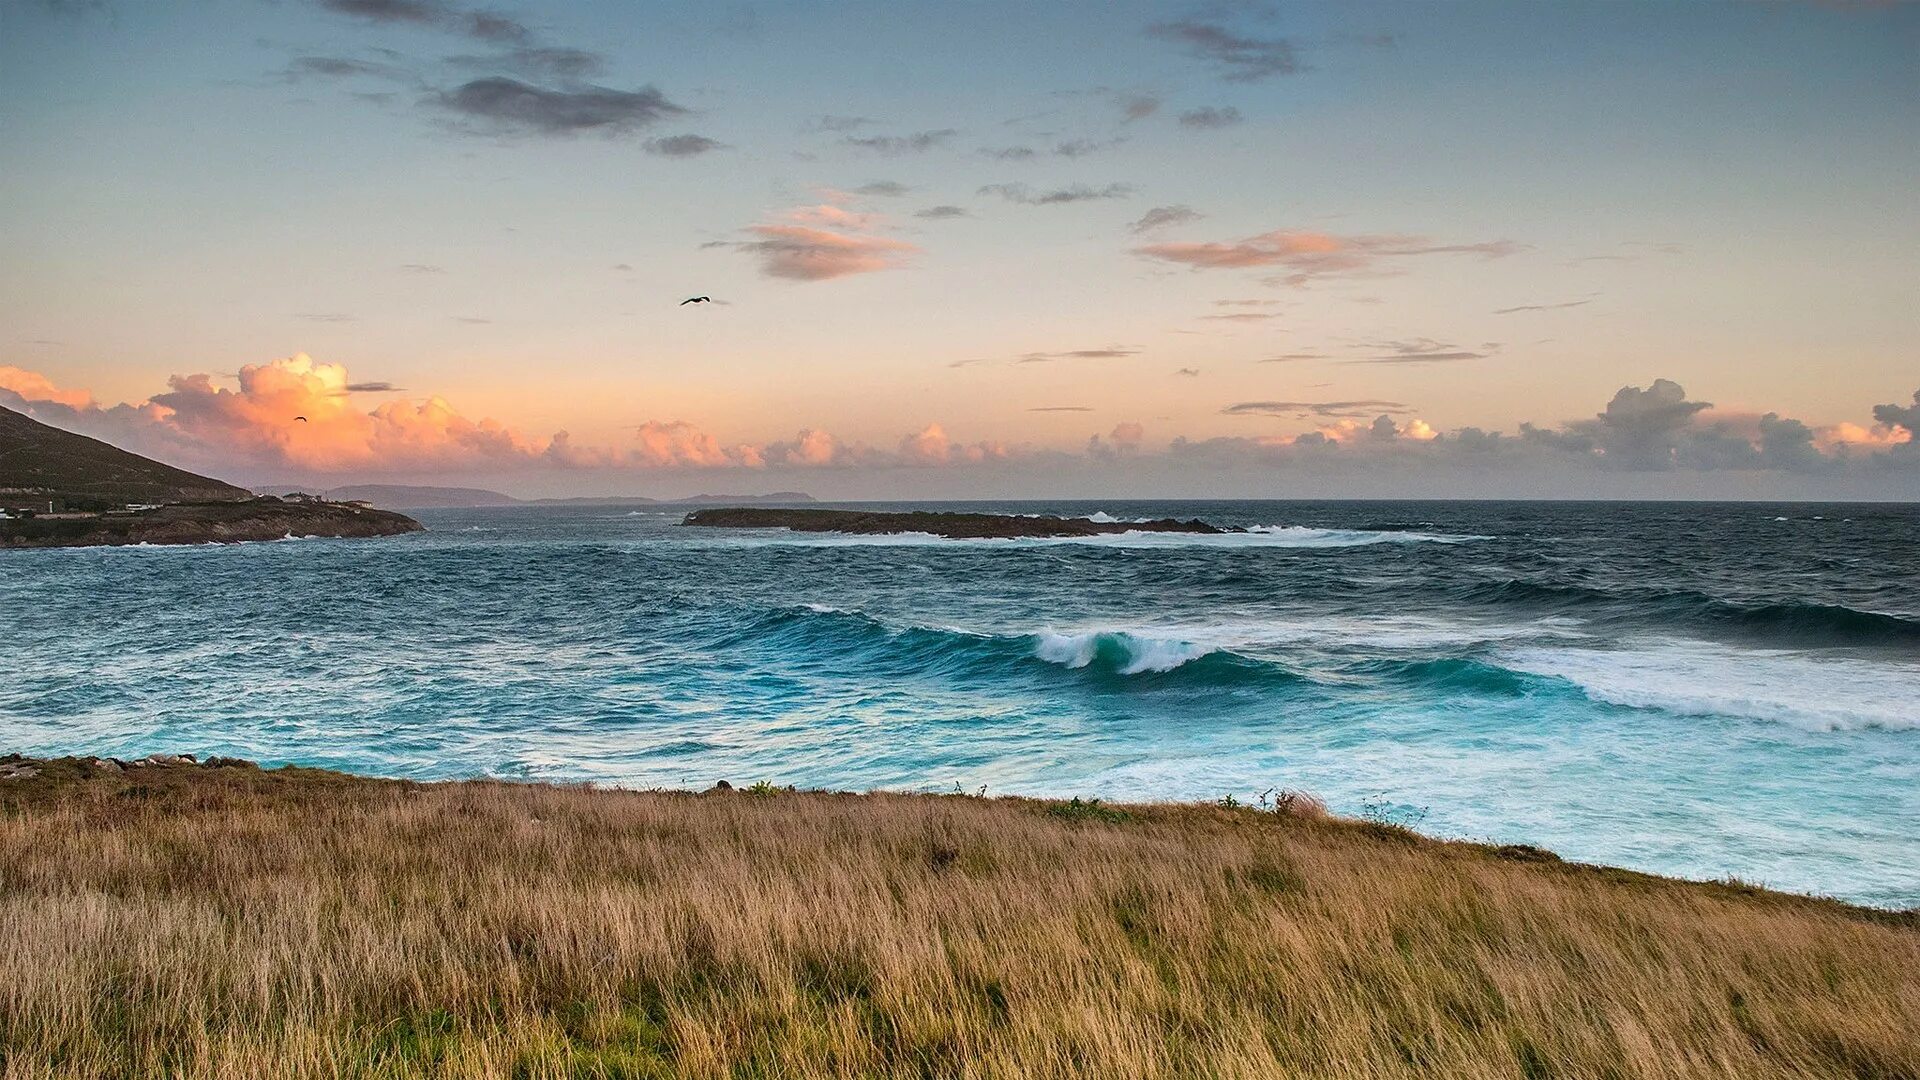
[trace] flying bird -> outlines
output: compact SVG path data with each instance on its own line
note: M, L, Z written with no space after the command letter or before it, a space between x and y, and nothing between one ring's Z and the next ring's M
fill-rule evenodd
M296 416L293 420L300 422L308 422L308 418L302 415L303 416Z
M691 297L680 302L679 306L683 306L693 303L710 303L712 299L708 296L702 295L700 296Z

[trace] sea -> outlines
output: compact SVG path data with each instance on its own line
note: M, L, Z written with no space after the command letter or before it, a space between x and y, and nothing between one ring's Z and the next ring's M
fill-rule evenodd
M1217 536L1134 533L1070 540L948 540L926 535L855 536L683 527L681 507L529 507L417 511L428 533L375 540L307 540L222 546L0 552L0 750L34 755L196 753L421 779L484 777L685 790L732 784L1261 805L1281 789L1312 792L1335 811L1456 838L1539 845L1569 858L1697 879L1729 879L1896 909L1920 905L1920 505L1567 502L1142 502L1098 501L886 505L1119 520L1190 516L1251 531Z

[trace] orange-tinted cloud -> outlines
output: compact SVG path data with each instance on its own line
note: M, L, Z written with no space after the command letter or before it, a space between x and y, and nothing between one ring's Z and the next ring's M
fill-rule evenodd
M92 395L84 390L61 389L44 375L16 367L0 365L0 389L10 390L25 399L55 402L77 409L84 409L92 406Z
M853 275L902 268L906 257L920 251L915 245L877 234L878 222L873 215L858 213L830 203L789 210L779 222L753 225L744 230L760 239L733 244L736 249L759 255L763 275L800 281L820 281Z
M1502 257L1521 250L1520 245L1504 240L1464 244L1438 244L1425 237L1412 235L1341 235L1307 230L1277 230L1230 242L1160 242L1135 248L1136 254L1197 269L1238 269L1280 267L1290 272L1281 278L1288 284L1303 285L1316 277L1355 275L1379 270L1382 263L1414 256L1449 253L1476 254L1484 258Z

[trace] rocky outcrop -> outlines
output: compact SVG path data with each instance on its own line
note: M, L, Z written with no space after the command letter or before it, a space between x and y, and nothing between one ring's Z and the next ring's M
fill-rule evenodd
M422 531L423 525L411 518L395 512L348 504L320 502L292 502L266 497L251 500L172 504L141 512L80 517L40 517L0 521L0 548L226 543L312 537L379 537Z
M1219 534L1245 531L1237 528L1216 526L1197 519L1183 521L1170 518L1132 522L1111 522L1077 518L924 511L898 512L793 508L730 507L698 510L688 514L681 524L688 526L735 528L783 528L795 531L864 534L924 533L955 539L1081 537L1132 532Z

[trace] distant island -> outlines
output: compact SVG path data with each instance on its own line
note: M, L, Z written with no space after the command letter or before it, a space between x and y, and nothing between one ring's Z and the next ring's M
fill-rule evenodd
M281 539L289 537L373 537L421 531L420 523L404 515L353 502L330 501L309 495L256 497L250 490L173 467L93 439L46 425L13 410L0 407L0 548L214 543Z
M1168 518L1140 521L1100 521L1087 518L948 512L884 512L828 509L729 507L691 511L681 523L686 526L737 528L781 528L803 532L831 532L866 535L922 533L955 539L1081 537L1132 532L1153 532L1214 535L1243 532L1240 528L1217 526L1197 519L1183 520Z
M782 491L756 495L700 494L679 498L658 498L642 496L602 496L524 499L489 489L389 484L362 484L329 489L324 493L327 498L338 501L362 501L374 506L401 510L517 506L611 506L665 504L809 504L817 500L803 492Z

